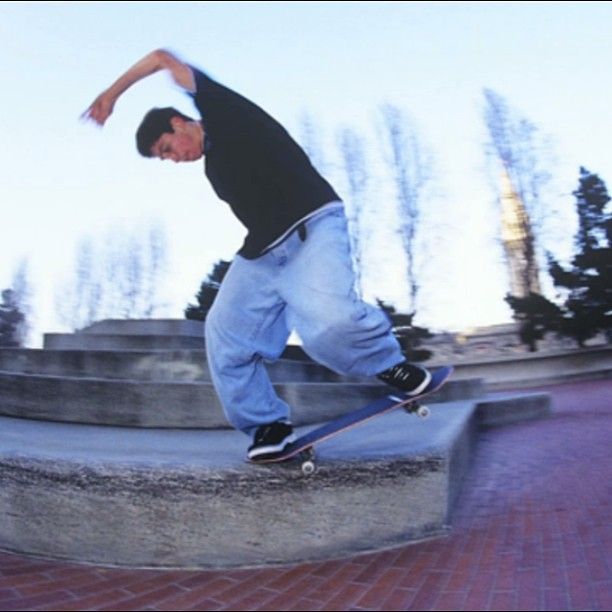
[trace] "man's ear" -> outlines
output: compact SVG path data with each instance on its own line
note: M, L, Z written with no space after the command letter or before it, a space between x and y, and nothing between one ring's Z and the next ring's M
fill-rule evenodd
M175 116L170 119L170 123L174 131L180 130L186 124L185 120L178 116Z

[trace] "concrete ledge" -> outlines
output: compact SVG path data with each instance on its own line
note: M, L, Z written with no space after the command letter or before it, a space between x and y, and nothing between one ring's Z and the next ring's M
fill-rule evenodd
M452 500L449 451L473 421L474 407L468 403L435 406L428 421L396 411L319 446L319 469L313 478L303 477L296 463L273 466L253 466L243 462L247 439L236 432L165 431L106 428L0 419L0 549L39 556L113 565L157 567L224 567L287 563L337 557L397 545L413 540L446 533ZM463 478L455 471L453 479Z
M107 319L96 322L80 330L78 334L129 335L155 335L178 336L182 335L204 337L204 323L200 321L181 319Z
M514 400L514 418L525 408L529 419L533 395L433 405L430 419L423 421L402 411L394 411L317 446L318 473L304 478L297 463L254 466L243 461L248 439L235 431L148 430L39 422L0 417L0 549L36 556L115 566L185 568L216 567L245 567L328 559L391 547L448 532L453 506L471 462L479 416L495 410L496 400L508 405Z
M204 345L204 338L199 336L139 335L99 334L81 333L70 334L48 333L44 335L43 345L45 349L58 350L164 350L201 349Z
M205 350L152 350L148 351L128 350L121 351L111 350L53 350L0 348L0 371L8 373L74 377L105 378L120 380L168 382L210 382L210 377ZM276 382L361 382L362 379L341 376L318 364L285 360L265 364L272 380Z
M209 383L155 383L78 378L32 376L0 373L0 415L39 420L131 427L156 428L194 428L212 429L229 427L213 386ZM292 416L295 424L313 423L332 418L381 395L381 387L377 385L339 385L330 392L329 386L312 383L275 385L279 395L294 407Z
M459 362L455 364L454 380L476 378L482 378L490 391L527 388L572 381L591 380L609 377L612 373L612 345L557 352L539 352L486 359L481 361Z
M200 349L204 347L204 322L182 319L109 319L97 322L77 332L68 334L56 333L48 333L43 335L43 348L53 350L169 350ZM311 361L301 348L289 345L282 356L291 359L296 354L307 361Z
M543 418L549 415L551 411L551 400L549 395L545 393L534 393L517 395L503 394L491 394L484 400L477 402L477 417L481 427L493 427L507 425L527 420Z
M162 383L8 374L0 372L0 415L50 421L151 428L194 428L212 429L229 427L214 389L211 383ZM297 425L316 423L334 418L384 395L385 387L378 382L373 384L319 383L284 383L275 385L276 392L292 407L292 420ZM477 381L455 382L451 380L430 401L437 402L477 397L482 388Z

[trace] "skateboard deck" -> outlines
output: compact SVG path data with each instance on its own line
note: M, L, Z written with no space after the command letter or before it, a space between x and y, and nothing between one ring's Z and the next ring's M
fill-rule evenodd
M269 458L263 457L251 462L259 464L283 462L300 455L302 459L302 470L306 475L315 471L313 446L342 432L392 410L403 407L407 412L415 413L422 418L426 418L429 414L428 408L420 404L420 400L440 389L452 374L454 370L452 366L445 366L432 373L432 378L428 386L420 394L411 397L402 392L392 393L370 403L359 409L341 416L318 427L303 435L285 448L283 452Z

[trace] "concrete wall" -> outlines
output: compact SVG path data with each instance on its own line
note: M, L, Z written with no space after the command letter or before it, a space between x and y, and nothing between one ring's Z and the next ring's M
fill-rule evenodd
M561 352L546 352L526 353L519 356L511 356L457 364L455 368L454 380L477 378L482 378L490 390L526 388L572 381L606 378L612 375L612 345Z
M248 439L236 432L142 430L47 423L0 418L0 548L27 554L113 565L183 567L223 567L296 562L337 557L397 545L416 539L447 533L450 503L449 488L459 487L467 464L453 466L453 475L448 474L456 454L447 452L466 421L474 418L473 402L439 405L426 422L400 411L387 414L318 446L318 470L313 477L304 477L298 464L252 465L243 462Z
M0 415L39 420L148 428L215 429L229 427L214 389L210 383L159 383L8 374L0 372ZM279 396L292 407L292 422L297 425L317 423L345 414L385 394L385 387L380 384L310 383L277 383L275 388ZM429 399L430 403L477 397L483 390L478 381L451 381Z

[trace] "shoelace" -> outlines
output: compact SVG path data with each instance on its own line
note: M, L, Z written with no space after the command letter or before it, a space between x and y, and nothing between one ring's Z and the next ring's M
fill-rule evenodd
M274 427L281 427L287 424L281 423L273 423L273 424L262 426L257 432L255 436L255 444L259 444L266 439Z
M402 371L402 366L394 366L391 370L389 374L387 375L389 379L404 382L406 382L411 376L409 371Z
M257 444L258 444L267 437L273 426L267 425L257 431L255 442Z

